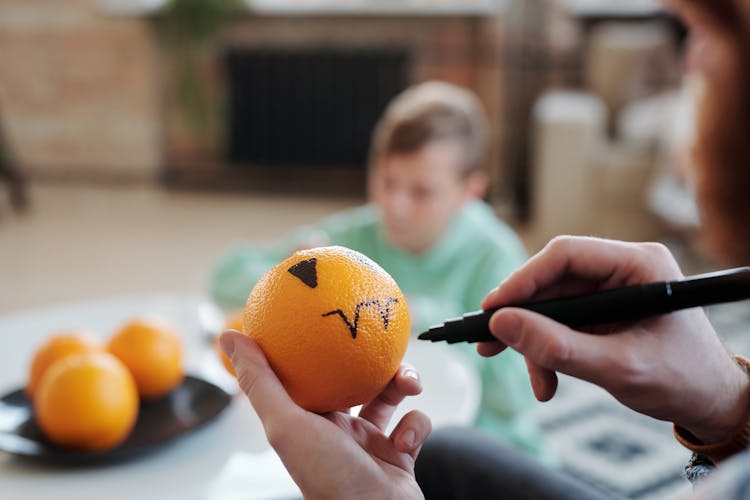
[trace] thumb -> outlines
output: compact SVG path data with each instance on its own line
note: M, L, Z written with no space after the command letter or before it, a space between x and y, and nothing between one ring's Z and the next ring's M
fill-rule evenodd
M602 385L610 368L616 360L612 358L618 350L612 344L615 339L611 336L607 336L584 333L574 330L547 317L527 310L509 307L500 309L490 318L490 330L497 339L524 355L531 364L543 369L556 371Z
M220 342L223 350L231 360L237 374L237 379L242 390L246 394L259 417L266 428L268 423L281 419L286 416L299 410L299 408L291 399L276 375L271 368L266 358L258 344L248 337L234 330L227 330L220 336Z

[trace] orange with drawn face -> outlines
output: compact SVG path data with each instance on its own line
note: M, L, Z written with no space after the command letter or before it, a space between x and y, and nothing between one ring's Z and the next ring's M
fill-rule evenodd
M365 255L343 247L322 247L298 252L270 270L251 291L244 312L243 331L259 344L275 372L294 401L305 409L321 413L348 408L371 400L382 391L397 371L406 349L409 337L410 323L405 298L391 276Z

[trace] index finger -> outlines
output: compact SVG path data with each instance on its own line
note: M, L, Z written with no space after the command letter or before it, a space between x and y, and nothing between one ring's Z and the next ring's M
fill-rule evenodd
M666 248L659 244L634 243L588 237L559 237L554 239L522 267L513 273L497 288L489 293L480 304L483 309L509 304L516 304L554 296L573 295L603 289L682 276Z

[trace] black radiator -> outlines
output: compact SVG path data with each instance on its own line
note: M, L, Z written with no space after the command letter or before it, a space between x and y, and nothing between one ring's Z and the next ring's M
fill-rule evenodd
M372 129L389 100L409 84L409 59L405 50L364 49L340 50L329 48L294 49L274 48L231 48L226 51L225 68L229 86L228 119L228 154L230 163L237 165L270 166L345 166L360 167L365 164Z

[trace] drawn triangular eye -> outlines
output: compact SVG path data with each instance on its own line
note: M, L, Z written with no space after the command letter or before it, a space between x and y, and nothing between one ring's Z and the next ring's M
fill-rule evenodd
M288 269L288 272L302 281L306 285L311 288L317 288L317 273L316 266L317 258L311 258L299 262Z

